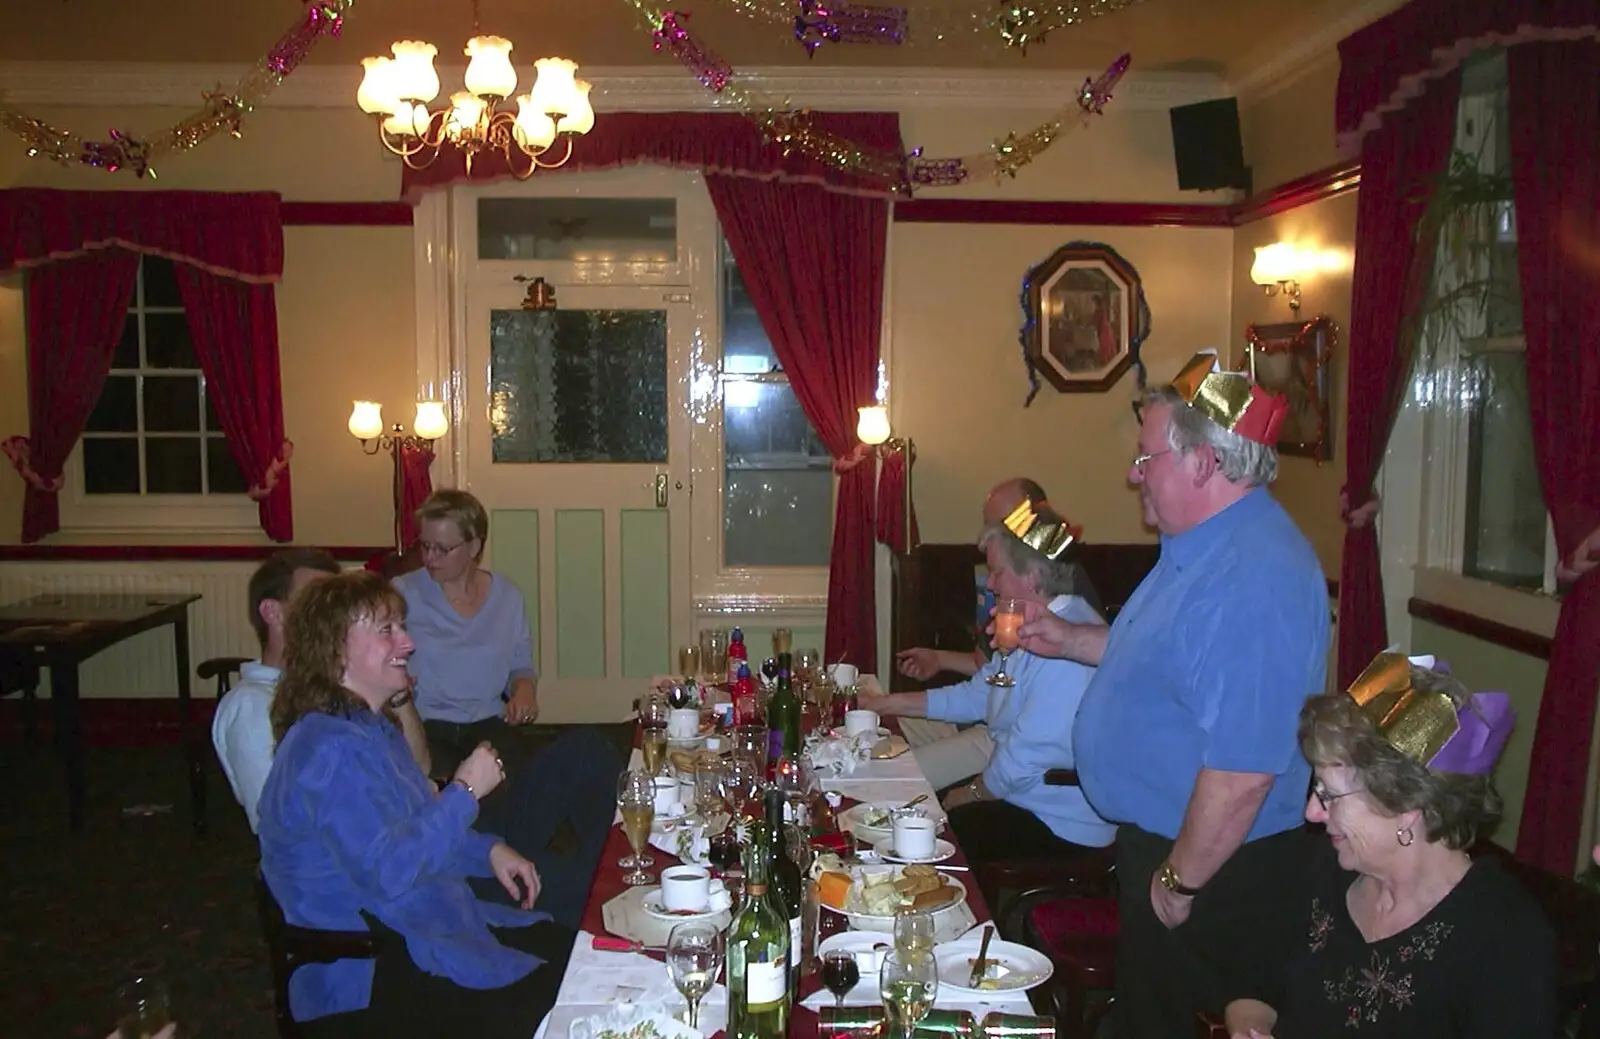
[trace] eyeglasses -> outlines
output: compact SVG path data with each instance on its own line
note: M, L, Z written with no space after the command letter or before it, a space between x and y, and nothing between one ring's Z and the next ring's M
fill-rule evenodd
M1315 797L1325 812L1329 811L1333 802L1356 793L1362 792L1362 787L1338 793L1330 793L1319 783L1313 783L1311 793Z
M451 553L467 542L464 541L458 542L452 545L445 545L438 543L426 541L417 541L416 546L420 554L424 557L441 557Z
M1137 456L1133 461L1133 467L1142 474L1146 471L1147 463L1156 457L1167 454L1172 453L1173 449L1168 448L1160 451L1145 454Z

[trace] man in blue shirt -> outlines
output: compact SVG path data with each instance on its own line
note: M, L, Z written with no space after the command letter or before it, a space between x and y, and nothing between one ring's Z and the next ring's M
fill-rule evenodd
M1296 742L1298 714L1307 697L1323 692L1330 624L1325 578L1312 548L1265 488L1277 475L1276 439L1285 404L1240 373L1217 372L1213 355L1193 358L1172 385L1145 395L1138 451L1128 478L1138 488L1146 522L1161 533L1162 557L1108 630L1032 615L1020 634L1028 651L1099 664L1079 711L1074 741L1082 789L1099 813L1120 824L1116 840L1121 913L1114 1026L1118 1039L1164 1039L1192 1033L1196 1011L1219 1011L1231 975L1250 968L1251 950L1272 947L1262 937L1292 914L1292 878L1298 870L1309 770Z
M1040 657L1018 650L1005 664L1015 686L997 688L986 681L1000 666L996 657L965 682L921 692L903 692L862 699L861 706L885 714L927 718L959 723L986 721L994 750L979 775L945 795L944 806L964 852L975 865L1003 859L1064 857L1112 843L1114 828L1091 809L1079 787L1045 786L1044 773L1053 768L1073 768L1072 735L1078 704L1095 669L1072 661ZM986 528L978 544L986 554L989 586L999 599L1017 598L1080 624L1104 624L1100 616L1082 595L1074 594L1074 565L1058 551L1056 559L1030 547L1001 522Z

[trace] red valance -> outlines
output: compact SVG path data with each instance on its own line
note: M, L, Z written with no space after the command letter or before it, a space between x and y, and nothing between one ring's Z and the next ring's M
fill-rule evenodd
M1600 0L1414 0L1346 38L1340 44L1341 71L1336 101L1336 129L1338 146L1345 155L1360 155L1362 138L1426 90L1428 82L1451 72L1476 51L1491 47L1541 41L1600 39Z
M226 194L188 191L74 191L33 188L0 190L0 273L82 255L94 250L115 247L158 255L225 277L251 283L273 283L281 280L284 250L277 193Z
M591 132L575 139L572 159L560 170L593 171L640 164L651 164L772 180L815 183L831 191L878 196L890 195L893 185L816 161L796 150L786 155L781 146L770 143L751 119L735 113L622 113L600 113ZM468 178L462 157L448 145L431 165L421 170L404 169L401 196L414 204L423 193L459 182L477 183L508 179L511 175L503 157L493 152L475 157L472 177ZM812 113L812 126L861 145L897 152L902 151L898 116L892 113L819 113ZM538 176L560 171L541 171Z

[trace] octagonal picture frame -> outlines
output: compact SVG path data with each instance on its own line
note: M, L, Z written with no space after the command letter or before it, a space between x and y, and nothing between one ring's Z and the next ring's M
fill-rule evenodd
M1033 380L1041 375L1059 392L1107 392L1130 368L1139 364L1139 349L1149 333L1151 317L1138 271L1112 247L1100 242L1076 241L1065 244L1028 272L1023 288L1024 325L1021 338Z

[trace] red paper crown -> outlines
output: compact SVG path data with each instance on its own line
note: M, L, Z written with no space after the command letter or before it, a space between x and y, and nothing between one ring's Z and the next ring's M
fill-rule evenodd
M1281 395L1269 392L1253 382L1246 373L1221 371L1215 352L1203 351L1192 358L1171 382L1172 389L1190 406L1215 423L1243 437L1270 447L1275 446L1287 409L1287 400Z

